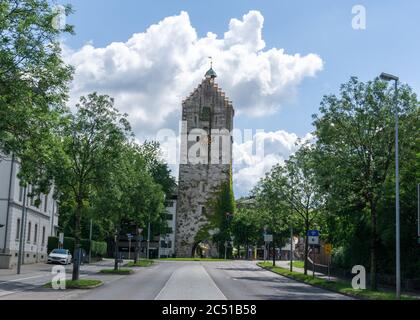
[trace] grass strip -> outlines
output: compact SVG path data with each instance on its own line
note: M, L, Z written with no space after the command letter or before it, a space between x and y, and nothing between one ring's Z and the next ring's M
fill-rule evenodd
M127 275L133 273L133 270L131 269L120 269L116 270L112 269L104 269L99 271L101 272L99 273L105 274L122 275Z
M81 279L77 280L65 280L65 288L68 289L92 289L102 285L104 283L103 282L99 280L89 279ZM49 282L42 286L45 288L53 288L52 286L52 282Z
M154 262L155 261L151 260L142 259L136 262L137 263L131 262L128 263L124 266L131 267L147 267L151 266Z
M267 262L257 263L261 267L268 270L304 283L318 287L360 299L377 300L395 300L396 298L395 293L391 292L382 291L362 290L353 289L350 282L340 280L338 281L329 281L326 279L311 276L296 272L291 272L287 269L279 267L273 267L271 262ZM419 300L414 297L407 295L401 295L401 300Z

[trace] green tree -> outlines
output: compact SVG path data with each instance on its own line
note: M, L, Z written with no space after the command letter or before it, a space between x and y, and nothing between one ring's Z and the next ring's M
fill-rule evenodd
M114 102L112 98L94 93L85 97L81 97L75 114L68 115L68 121L62 132L62 151L57 154L52 170L55 183L62 194L67 194L68 199L72 200L74 220L75 258L80 247L81 229L81 218L85 214L94 193L99 187L109 182L110 172L114 172L118 162L114 161L119 156L122 146L130 132L130 127L125 116L120 114L114 106ZM74 263L72 280L77 280L79 276L79 263Z
M261 222L258 216L255 208L241 207L243 208L237 208L236 212L233 218L231 227L234 238L235 243L238 247L238 254L240 251L240 246L244 246L246 251L246 258L249 259L249 248L251 244L253 245L257 243L261 240L262 229Z
M259 225L263 227L264 231L271 234L273 237L272 247L273 259L273 266L275 266L276 258L275 249L277 245L282 244L282 235L288 226L287 219L288 208L286 207L281 194L278 189L279 184L274 175L275 171L273 170L266 175L257 185L252 192L253 196L256 201L255 217L257 217L259 221Z
M99 219L105 218L112 221L115 229L114 234L116 239L121 235L121 226L124 221L136 225L136 230L140 227L145 227L150 220L155 222L163 218L162 214L164 210L164 194L160 185L156 183L146 168L147 161L140 152L140 148L134 143L130 143L125 145L115 161L115 165L110 172L106 184L101 185L97 192L94 207ZM114 269L118 270L118 243L115 241L115 257Z
M259 199L259 207L268 212L271 219L271 228L278 232L286 233L290 225L294 225L298 229L302 229L305 234L305 250L304 254L305 260L305 274L307 274L308 264L307 266L309 249L307 232L313 227L322 210L323 204L323 198L318 189L315 178L313 151L309 146L304 146L299 151L283 164L276 165L266 176L260 183L257 189L257 199Z
M339 223L343 224L354 219L345 213L352 212L361 214L357 219L363 228L363 221L369 220L368 236L370 240L370 281L372 290L377 288L377 256L381 241L378 230L378 224L379 204L384 195L385 186L393 165L395 136L395 119L394 90L378 79L365 83L361 82L356 78L351 78L349 82L342 85L338 96L334 95L325 96L321 102L320 115L314 115L315 134L317 138L316 147L316 160L313 166L316 168L318 184L327 198L327 209L340 215ZM401 86L397 97L398 107L402 122L418 108L418 101L408 86Z
M63 33L73 33L72 26L66 25L61 29L55 28L52 22L57 14L48 0L1 0L0 5L0 149L7 154L13 153L19 159L21 164L20 177L23 184L32 183L39 189L45 192L49 185L49 177L45 172L45 167L51 160L52 155L56 152L57 142L54 137L54 128L59 126L61 115L65 109L69 82L72 75L72 68L64 63L61 58L61 51L58 36ZM65 15L71 14L71 7L65 6Z

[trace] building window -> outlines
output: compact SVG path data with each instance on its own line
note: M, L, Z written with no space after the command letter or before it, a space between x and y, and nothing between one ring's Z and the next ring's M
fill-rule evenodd
M20 237L20 236L21 220L19 219L17 219L16 230L16 239L17 241Z
M200 136L197 136L196 138L196 142L199 142L200 140Z
M44 204L44 212L47 212L48 199L48 195L45 195Z
M46 244L45 243L45 233L46 229L44 225L43 227L42 232L42 245Z
M39 225L35 224L34 235L34 241L33 241L35 245L37 242L37 238L38 226Z
M166 220L171 221L173 220L173 214L167 214L166 216Z
M24 188L21 186L20 185L19 192L19 202L22 202L23 200L23 194Z
M172 242L170 241L167 242L163 240L161 242L161 248L171 248L172 246Z
M30 242L31 234L31 222L29 222L28 225L28 229L27 242Z
M166 203L166 207L169 207L167 208L172 207L174 206L174 202L173 201L169 201Z
M206 215L206 208L203 206L201 209L201 213L202 215Z

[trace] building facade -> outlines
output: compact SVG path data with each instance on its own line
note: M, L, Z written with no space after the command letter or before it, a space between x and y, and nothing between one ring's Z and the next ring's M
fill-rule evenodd
M194 256L198 245L204 240L197 237L200 232L208 223L208 218L212 213L210 203L219 189L222 183L231 181L232 151L232 145L233 141L231 133L233 128L234 110L232 103L218 86L215 80L217 76L211 67L201 83L182 104L182 112L181 151L178 186L178 196L176 218L175 252L177 257L189 257ZM205 239L210 246L210 256L218 256L216 246L211 246L209 239Z
M175 241L176 219L177 195L173 195L171 199L167 201L166 206L166 210L167 214L166 217L167 225L167 229L166 233L160 236L159 251L159 258L172 258L175 254Z
M1 155L0 160L0 264L0 268L12 268L17 265L20 240L23 229L23 263L28 264L46 261L47 257L47 249L48 237L57 234L58 226L58 212L57 203L53 196L53 191L46 195L42 194L31 197L32 187L30 184L26 189L21 187L17 175L19 171L19 162L13 157ZM21 213L25 207L23 219Z

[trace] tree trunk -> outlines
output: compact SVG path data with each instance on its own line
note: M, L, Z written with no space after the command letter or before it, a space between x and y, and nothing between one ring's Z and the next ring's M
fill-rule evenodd
M80 196L79 196L77 200L77 205L75 213L75 219L74 240L73 266L72 279L74 281L79 280L79 276L80 272L79 273L80 265L80 249L81 227L81 213L83 205L83 202Z
M378 239L377 232L377 216L376 207L373 201L371 199L370 204L371 208L371 227L372 231L371 238L371 255L370 276L370 284L371 290L377 290L377 276L376 272L377 266L376 256Z
M310 222L306 221L305 226L305 240L304 257L304 274L307 275L308 267L308 262L309 246L308 235L309 227L309 223Z

